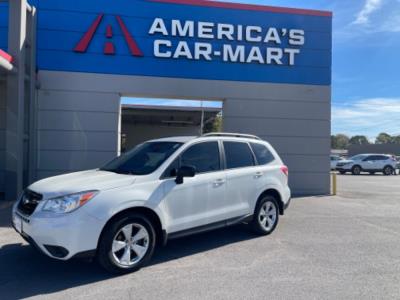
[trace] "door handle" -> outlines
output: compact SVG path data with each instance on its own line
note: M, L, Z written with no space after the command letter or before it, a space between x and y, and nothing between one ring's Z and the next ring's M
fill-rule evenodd
M255 179L262 177L263 176L263 172L256 172L254 176L254 178L257 178Z
M225 181L224 179L218 179L214 181L213 184L216 188L217 187L222 185L226 182Z

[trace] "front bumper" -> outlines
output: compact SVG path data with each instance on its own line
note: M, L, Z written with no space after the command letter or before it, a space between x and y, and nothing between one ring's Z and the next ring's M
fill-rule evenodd
M344 166L343 166L338 166L337 168L336 166L336 171L348 171L346 172L351 171L351 170L352 169Z
M20 212L14 207L12 214L13 226L16 231L30 244L46 255L52 258L62 260L67 260L81 253L87 253L96 249L99 236L104 225L101 221L83 212L78 210L72 213L63 215L56 216L41 212L35 212L30 216L26 216Z

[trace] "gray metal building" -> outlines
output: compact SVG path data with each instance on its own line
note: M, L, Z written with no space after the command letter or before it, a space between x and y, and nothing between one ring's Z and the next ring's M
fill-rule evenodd
M61 35L70 30L62 27L62 14L72 14L67 1L54 1L55 5L45 1L32 1L32 7L23 0L14 0L7 3L0 2L0 14L7 15L8 24L0 24L0 29L5 28L8 33L7 45L0 45L4 50L0 56L0 193L8 200L14 199L19 191L33 181L58 174L97 167L120 153L121 117L121 97L144 97L182 99L217 100L223 102L223 131L255 134L269 141L278 151L290 170L290 185L294 194L313 195L329 193L330 187L329 163L330 143L331 89L330 84L331 32L318 33L318 24L328 18L331 25L330 13L281 8L281 12L273 18L290 19L290 22L301 28L303 23L312 24L304 27L306 41L314 39L313 35L324 34L329 47L323 50L327 67L318 66L319 52L314 57L299 59L304 65L298 66L264 66L268 79L252 79L253 69L259 73L261 66L250 64L242 66L246 79L240 70L235 73L224 73L228 63L214 63L212 71L204 71L209 77L201 75L210 62L200 62L194 66L186 66L193 74L143 74L146 70L139 69L130 74L124 71L97 70L97 64L80 71L85 54L70 52L74 60L60 59L66 51L58 48L57 43L48 46L50 34ZM206 1L205 6L226 22L236 22L236 10L245 11L247 22L252 21L246 16L264 13L277 14L261 7L255 12L248 6L213 7ZM159 3L150 5L165 5L171 15L175 10L181 19L184 10L176 4ZM313 83L313 79L308 80L315 69L330 78L325 82ZM105 57L106 61L101 61L104 53L93 51L93 56L99 57L98 64L106 66L112 54ZM158 69L164 63L169 63L166 58L147 58L145 54L141 61L156 59ZM105 4L100 0L90 12L95 16L97 7ZM177 68L186 68L176 59L171 65ZM84 34L92 18L88 20L79 34ZM268 72L283 77L269 79ZM112 8L101 7L107 13L113 13ZM122 70L122 65L117 62L113 68ZM74 61L79 61L80 65L74 69ZM87 9L85 2L79 10ZM122 30L121 41L127 31ZM169 68L163 68L161 72L169 72ZM169 135L176 134L172 128ZM59 69L52 66L60 65ZM189 9L204 9L195 7Z
M350 145L348 150L349 156L353 156L358 154L373 153L389 154L397 156L400 156L400 144L393 144L390 143L386 144L379 144L357 145Z

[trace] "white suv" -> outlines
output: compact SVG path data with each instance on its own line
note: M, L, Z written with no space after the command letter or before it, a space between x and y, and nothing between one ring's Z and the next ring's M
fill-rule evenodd
M347 160L343 160L338 162L336 166L336 170L343 174L350 172L354 175L358 175L362 172L369 172L370 174L374 174L377 172L381 172L385 175L389 175L394 174L396 168L397 162L395 158L391 155L377 154L360 154L355 156L354 156Z
M101 168L52 177L37 182L28 187L13 207L13 226L27 241L52 258L66 260L78 256L95 255L102 266L111 272L122 273L137 270L151 258L156 244L165 244L167 240L243 222L251 225L259 234L267 235L273 232L280 217L289 204L291 194L288 185L288 169L270 144L254 136L219 133L196 137L173 137L149 141L139 145L108 163Z

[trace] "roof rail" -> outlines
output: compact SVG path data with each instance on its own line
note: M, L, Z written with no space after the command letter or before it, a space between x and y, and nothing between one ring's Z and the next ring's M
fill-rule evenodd
M225 137L237 137L246 138L260 140L262 139L257 136L248 134L234 133L233 133L215 132L213 133L211 133L203 134L202 137L209 137L218 136Z

